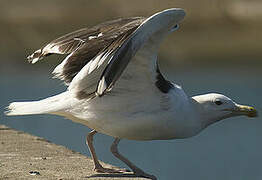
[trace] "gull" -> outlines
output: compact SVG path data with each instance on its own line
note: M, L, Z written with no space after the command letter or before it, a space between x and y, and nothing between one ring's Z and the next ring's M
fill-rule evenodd
M225 118L244 115L250 117L256 117L259 113L252 107L238 104L224 95L216 93L211 93L189 97L180 86L166 79L161 72L157 56L160 44L168 35L177 30L180 22L184 19L185 11L180 8L170 8L154 14L148 18L140 17L122 18L105 22L91 28L85 28L65 35L49 43L29 56L28 59L31 63L35 63L49 55L56 54L67 54L66 58L53 71L54 77L63 80L68 87L66 91L54 96L37 101L25 102L13 102L8 107L7 115L53 114L65 117L75 122L80 123L92 129L85 139L91 154L95 171L105 173L124 173L125 169L104 168L98 160L93 144L93 137L97 132L113 137L114 141L111 147L111 151L115 157L122 161L138 176L155 179L156 177L145 172L136 166L118 151L118 145L121 139L144 141L189 138L199 133L208 126Z

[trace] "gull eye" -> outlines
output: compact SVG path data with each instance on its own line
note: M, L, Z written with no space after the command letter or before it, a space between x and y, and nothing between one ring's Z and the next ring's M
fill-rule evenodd
M223 102L219 100L215 100L215 104L218 105L222 105L223 103Z

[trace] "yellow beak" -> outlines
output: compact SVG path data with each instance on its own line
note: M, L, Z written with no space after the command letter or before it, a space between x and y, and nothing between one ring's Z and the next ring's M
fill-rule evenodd
M234 108L233 113L239 114L241 115L245 115L249 117L256 117L258 116L258 112L257 111L254 107L243 105L238 105L237 103L235 110Z

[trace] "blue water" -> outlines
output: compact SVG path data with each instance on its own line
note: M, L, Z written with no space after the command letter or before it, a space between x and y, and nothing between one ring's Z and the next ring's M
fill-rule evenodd
M158 141L141 142L124 140L120 142L120 151L137 165L146 171L155 175L161 180L170 179L174 179L189 180L193 179L202 180L248 180L246 179L258 180L262 180L262 118L250 119L243 117L235 117L218 123L211 126L195 137L188 139L180 140ZM41 115L14 117L6 117L1 113L7 105L13 101L34 100L44 98L62 92L65 88L60 81L51 78L50 72L46 72L36 66L26 71L17 72L16 70L10 71L0 72L0 104L1 108L0 123L35 135L43 137L57 144L60 144L89 156L90 155L85 144L85 136L90 130L83 125L74 123L61 117L46 115ZM169 71L168 75L184 88L189 95L193 95L211 92L220 92L243 104L249 104L255 106L261 113L262 107L262 73L261 68L235 67L228 68L218 67L208 67L204 68L192 68L188 71L182 70ZM113 157L110 152L109 148L113 140L111 137L99 134L95 138L95 145L98 156L103 161L123 167L124 165Z

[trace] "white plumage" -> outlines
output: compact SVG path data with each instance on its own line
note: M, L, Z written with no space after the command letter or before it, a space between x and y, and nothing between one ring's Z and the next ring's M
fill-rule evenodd
M69 86L66 92L43 100L30 102L14 102L9 105L7 115L44 114L54 114L66 117L71 120L85 125L94 130L87 136L87 142L93 158L96 170L100 172L119 172L115 170L103 168L98 161L92 143L93 135L98 132L114 137L115 141L111 148L113 154L124 162L138 175L154 179L156 177L146 174L117 152L117 145L121 138L137 140L158 140L190 137L197 134L209 125L222 119L237 115L258 116L256 111L253 107L239 105L223 95L213 93L194 97L188 97L182 88L164 78L160 71L157 60L158 48L165 37L178 28L178 23L185 17L185 13L182 9L174 8L159 12L148 18L135 18L123 19L107 22L90 29L83 29L69 34L55 40L28 57L33 64L45 56L53 53L68 54L65 60L54 69L54 76L61 79Z

